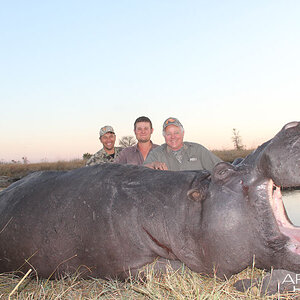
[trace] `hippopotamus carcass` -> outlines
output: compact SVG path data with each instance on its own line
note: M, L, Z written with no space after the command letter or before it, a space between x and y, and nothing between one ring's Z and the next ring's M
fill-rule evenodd
M41 278L77 271L82 265L88 269L87 276L106 278L115 277L124 278L130 274L134 275L144 266L156 260L156 268L162 269L167 261L176 269L183 263L193 271L208 274L216 274L221 277L237 273L253 263L253 257L257 267L268 269L272 267L296 272L300 270L300 232L289 221L282 202L280 187L300 186L300 122L290 122L274 138L265 143L236 166L223 162L216 165L211 174L206 171L184 171L178 172L154 170L141 166L110 164L103 164L67 171L46 171L33 173L14 183L0 193L0 272L13 271L33 267Z

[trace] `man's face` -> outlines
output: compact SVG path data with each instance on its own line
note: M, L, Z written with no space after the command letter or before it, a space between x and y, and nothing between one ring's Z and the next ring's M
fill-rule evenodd
M137 122L136 125L136 127L134 131L138 142L144 143L150 141L151 135L153 133L153 129L151 127L149 122Z
M100 138L101 143L102 143L105 150L111 150L115 147L114 146L116 139L116 135L113 133L109 132L105 134Z
M165 130L165 141L168 146L174 151L176 151L180 149L183 145L184 131L181 130L181 128L174 125L169 125Z

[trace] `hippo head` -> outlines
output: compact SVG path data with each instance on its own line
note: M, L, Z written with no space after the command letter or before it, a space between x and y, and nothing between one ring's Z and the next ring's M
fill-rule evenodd
M265 147L257 159L257 169L266 177L272 179L276 186L287 187L291 187L300 185L300 130L298 122L291 122L284 126L280 132L271 140L265 145Z
M292 122L284 126L275 137L261 146L236 166L226 163L220 163L213 169L209 190L209 194L203 203L203 225L204 243L201 250L205 255L209 255L214 264L217 275L225 275L229 276L251 265L254 259L256 267L268 269L272 267L300 272L300 228L294 227L288 218L282 200L280 187L293 187L300 186L300 122Z

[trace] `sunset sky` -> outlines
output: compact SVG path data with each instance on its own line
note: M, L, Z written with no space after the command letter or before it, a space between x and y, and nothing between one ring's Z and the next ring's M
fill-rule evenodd
M84 153L94 153L100 149L99 128L105 125L113 126L119 140L122 136L133 135L133 123L138 116L146 115L152 120L154 128L153 141L159 144L163 143L162 124L167 117L178 117L185 129L185 140L200 143L210 149L233 149L232 136L233 127L239 131L243 144L248 148L253 148L274 136L286 123L300 119L300 0L222 1L181 1L177 0L127 1L70 1L19 1L11 1L1 1L0 18L0 101L1 107L0 130L0 161L22 160L24 156L31 162L65 160L81 158Z

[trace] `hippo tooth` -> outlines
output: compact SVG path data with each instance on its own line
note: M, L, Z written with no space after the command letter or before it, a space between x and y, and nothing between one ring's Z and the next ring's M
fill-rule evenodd
M283 203L281 190L279 186L274 185L275 189L273 192L272 202L272 206L278 225L287 228L294 228L294 227L290 222L287 217L285 208Z

